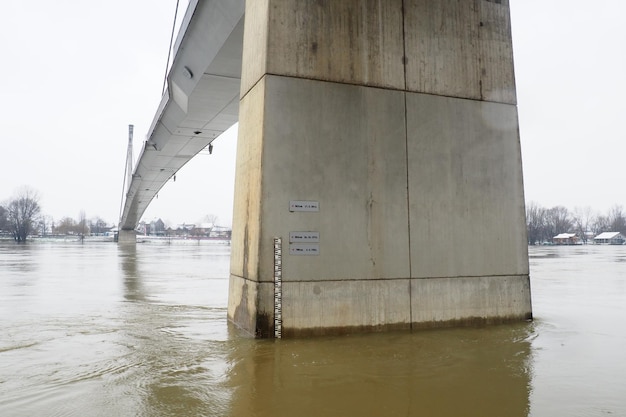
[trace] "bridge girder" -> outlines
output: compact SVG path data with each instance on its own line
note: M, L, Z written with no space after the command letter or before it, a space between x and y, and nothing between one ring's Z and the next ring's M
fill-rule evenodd
M120 230L134 230L150 203L164 185L190 160L238 120L244 16L244 0L196 0L189 3L174 49L174 59L167 78L167 90L163 96L138 158L125 198L119 225Z

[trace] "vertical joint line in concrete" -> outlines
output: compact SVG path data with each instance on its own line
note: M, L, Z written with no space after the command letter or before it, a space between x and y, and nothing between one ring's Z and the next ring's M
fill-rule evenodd
M480 101L485 101L483 90L483 72L485 69L483 66L482 54L478 54L479 81L479 93ZM479 25L477 31L477 39L479 46L482 41L481 39L482 35L483 23L481 13L481 6L479 2L475 2L475 10L479 17Z
M406 28L405 24L406 20L406 1L402 0L402 26L403 48L403 55L402 60L403 64L404 86L404 112L405 134L405 156L406 170L407 220L408 246L409 280L409 286L408 290L409 294L409 316L410 330L413 326L412 315L412 284L411 279L412 275L411 252L411 247L410 198L409 175L409 157L408 134L408 121L407 98L407 67L406 44Z
M407 53L406 48L406 7L405 0L402 0L402 40L403 52L402 61L403 65L404 87L404 91L407 92L407 61L408 61L406 53Z

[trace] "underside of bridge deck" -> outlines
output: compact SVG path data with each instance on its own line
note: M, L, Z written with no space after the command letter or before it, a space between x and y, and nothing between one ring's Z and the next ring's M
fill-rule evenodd
M174 49L174 59L168 74L167 87L141 150L125 199L120 221L120 230L133 230L150 203L160 190L186 163L238 120L242 46L244 25L244 0L191 0Z

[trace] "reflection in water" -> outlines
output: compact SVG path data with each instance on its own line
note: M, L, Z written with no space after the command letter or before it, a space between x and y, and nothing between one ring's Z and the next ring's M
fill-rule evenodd
M118 245L119 251L119 261L120 259L124 280L124 296L126 300L133 301L143 301L144 299L140 278L137 273L137 245L121 243Z
M388 334L376 334L316 339L269 341L250 341L239 343L230 356L235 365L230 373L230 383L236 388L230 416L324 416L328 415L361 416L527 416L529 408L529 394L530 378L529 365L531 324L474 329L437 330Z
M155 246L134 246L121 246L119 255L124 277L124 298L128 301L124 310L122 343L126 345L129 351L127 358L131 366L124 372L124 379L137 382L137 389L131 394L135 401L132 415L151 416L171 416L188 415L192 416L221 415L230 399L229 390L220 389L225 374L221 363L226 354L225 347L228 343L224 329L226 311L225 306L216 306L211 303L212 292L216 292L225 297L227 280L224 274L224 262L229 260L229 248L217 246L191 250L187 247L163 245ZM208 274L204 269L213 263L217 263ZM212 279L212 274L222 275L218 280Z
M33 251L32 246L28 245L14 243L13 241L0 243L0 264L3 271L7 271L4 276L7 278L14 278L16 283L20 286L19 278L24 279L33 278L32 274L37 270L38 264L33 257Z

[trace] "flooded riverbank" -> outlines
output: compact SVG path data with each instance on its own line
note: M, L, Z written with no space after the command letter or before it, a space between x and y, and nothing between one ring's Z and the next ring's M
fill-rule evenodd
M574 416L626 415L626 362L621 358L626 350L626 247L591 246L530 248L534 322L490 327L420 331L291 340L253 340L241 334L226 322L230 246L214 242L191 244L139 244L133 249L109 243L60 242L19 245L1 242L0 253L0 415L5 416L323 416Z

